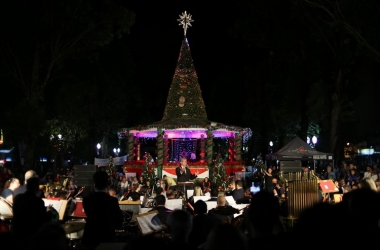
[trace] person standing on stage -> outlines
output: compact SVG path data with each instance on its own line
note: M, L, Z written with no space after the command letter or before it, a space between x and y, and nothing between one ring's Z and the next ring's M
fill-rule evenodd
M176 168L177 182L186 182L193 179L197 178L198 174L198 171L195 172L195 174L191 174L189 167L187 165L187 159L185 158L181 158L180 164L181 164L180 166Z

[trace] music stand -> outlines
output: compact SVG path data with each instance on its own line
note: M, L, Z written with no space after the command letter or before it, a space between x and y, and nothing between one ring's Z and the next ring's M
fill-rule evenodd
M321 189L323 193L327 193L329 194L329 198L328 200L330 204L331 202L331 200L330 193L334 193L339 192L339 190L335 185L333 181L333 180L328 179L330 180L321 180L318 182Z
M138 227L140 230L140 232L143 236L146 235L161 231L163 230L163 226L158 215L158 211L153 211L145 213L133 215L136 220Z
M186 187L193 187L193 184L195 183L191 182L179 182L178 181L177 186L182 187L183 187L183 191L185 196L185 199L188 199L187 194Z
M59 216L59 220L62 221L64 220L65 212L66 214L66 209L68 204L68 200L52 200L44 198L43 199L45 207L52 205L54 209L58 212Z

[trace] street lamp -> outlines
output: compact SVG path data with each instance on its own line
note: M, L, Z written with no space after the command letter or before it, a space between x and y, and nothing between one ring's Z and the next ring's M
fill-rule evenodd
M315 145L317 142L317 138L318 137L314 136L312 138L312 143Z
M117 157L120 152L120 148L114 148L113 151L114 152Z
M270 148L269 146L269 154L272 154L273 152L273 148L272 150L273 145L273 141L270 141L269 144Z
M99 143L98 142L96 146L97 150L97 155L99 155L99 151L101 148L101 144Z

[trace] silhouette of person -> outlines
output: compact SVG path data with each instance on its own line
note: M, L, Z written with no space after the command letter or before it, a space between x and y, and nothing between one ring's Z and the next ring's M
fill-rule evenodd
M86 246L89 249L95 249L100 243L111 242L116 242L116 235L115 230L123 221L123 215L118 203L117 199L109 195L107 191L108 175L105 171L98 171L93 174L93 179L96 191L83 198L83 207L87 217L82 240L82 244Z

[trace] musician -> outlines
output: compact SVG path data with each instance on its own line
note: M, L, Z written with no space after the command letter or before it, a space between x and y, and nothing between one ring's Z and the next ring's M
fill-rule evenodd
M2 191L1 196L11 203L13 203L14 194L14 190L20 186L20 182L19 179L15 178L11 178L6 182L4 186L4 190Z
M27 182L30 178L37 177L39 179L35 171L31 170L29 170L25 173L24 177L25 181L24 185L20 186L14 190L14 197L15 197L19 194L25 193L27 190L26 186ZM41 198L45 198L44 192L42 190L38 190L38 192L36 194L37 197Z
M166 192L166 198L169 199L175 199L175 195L173 190L172 189L168 189Z
M200 245L207 241L207 238L213 227L219 224L220 224L220 220L216 220L216 219L209 216L207 212L207 204L206 202L202 200L198 200L194 205L194 209L193 226L189 236L189 242L195 247L192 249L197 249Z
M115 189L114 188L110 188L109 187L108 192L111 197L115 197L116 199L120 199L119 198L117 194Z
M180 166L176 168L177 182L187 182L196 178L197 178L198 174L198 171L195 172L195 174L191 174L190 170L187 164L187 159L185 158L181 158L180 164L181 164Z
M266 172L263 168L262 171L262 172L264 175L265 190L269 192L269 193L273 193L274 186L273 185L273 181L272 168L268 167L267 171Z
M176 189L176 183L174 179L166 175L165 176L164 174L163 179L167 184L167 190L170 189L172 189L174 192Z
M127 188L129 189L125 190L125 192L120 195L119 201L128 200L131 194L132 190L133 189Z
M204 194L210 192L212 187L211 182L210 182L208 177L205 177L202 183L201 184L202 190Z
M140 193L141 187L139 183L136 183L132 185L132 187L129 197L128 195L128 200L136 201L140 200L140 195L141 195Z
M237 188L233 191L232 195L233 197L236 202L239 201L239 200L244 198L244 194L243 183L241 180L236 180L235 183L235 187Z
M120 187L119 196L122 196L129 188L129 186L126 176L123 176L121 182L119 183Z
M162 224L165 225L166 225L166 221L168 217L168 215L174 211L165 207L166 203L166 199L164 195L158 194L155 198L156 203L156 207L148 211L157 211L158 213L158 217L159 217Z
M13 216L12 229L14 233L16 239L22 240L24 244L33 234L33 232L37 232L41 228L44 223L48 222L47 210L45 206L44 202L41 198L36 195L39 190L39 177L30 177L25 185L26 191L14 197L13 212Z
M230 223L234 218L234 214L239 213L239 210L229 205L227 205L226 197L222 195L219 195L217 199L217 207L212 209L208 211L209 216L222 222L223 223Z
M150 180L146 180L145 183L145 184L142 188L143 195L146 194L146 196L151 196L152 194L152 185L150 184Z
M107 242L115 242L116 235L115 230L123 220L123 215L120 209L118 202L115 198L110 196L107 192L108 174L103 171L98 171L93 174L93 179L95 186L95 192L94 192L83 198L83 207L87 217L82 239L81 243L89 249L95 249L100 243Z

